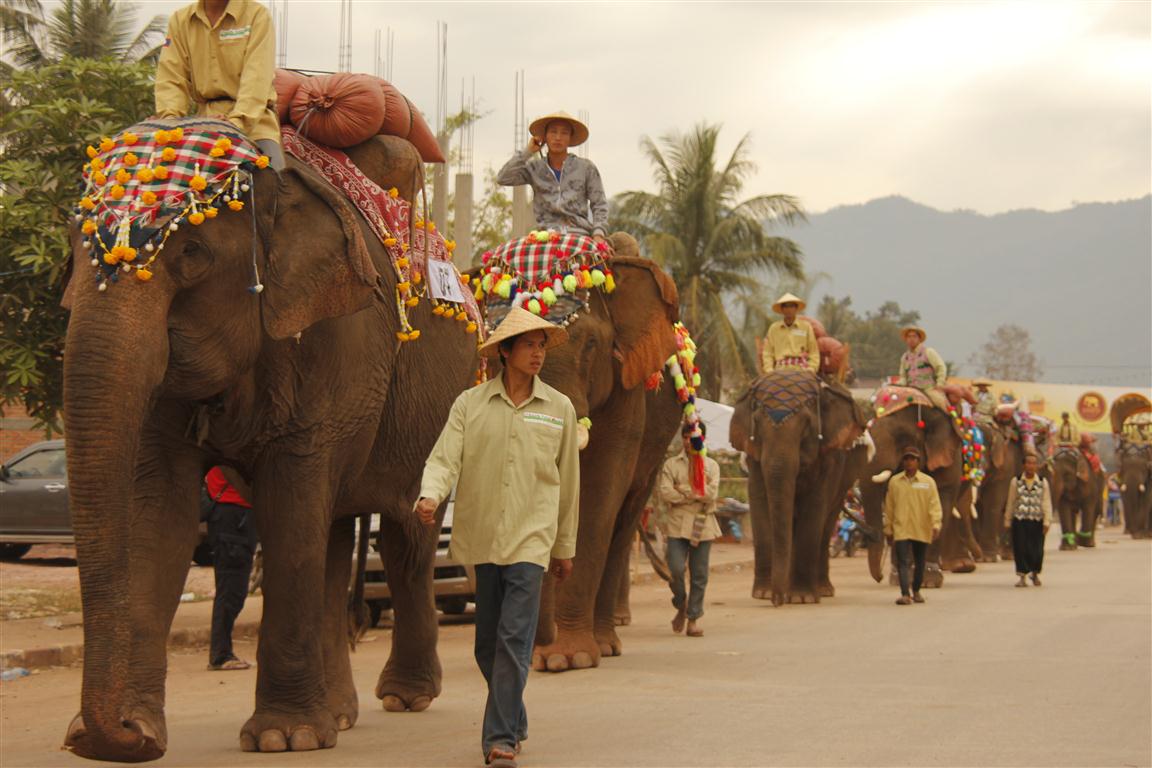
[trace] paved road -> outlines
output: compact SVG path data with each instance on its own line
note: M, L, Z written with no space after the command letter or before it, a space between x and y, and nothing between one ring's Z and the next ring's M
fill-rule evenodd
M714 575L702 639L673 636L667 626L671 613L662 584L634 587L634 624L623 630L626 656L606 661L599 670L532 676L529 686L531 734L520 763L527 766L994 765L1150 765L1152 759L1152 541L1132 541L1108 531L1096 551L1049 552L1044 588L1014 589L1010 563L984 566L974 574L952 577L921 606L895 607L895 589L870 582L863 558L833 561L838 596L817 606L773 607L750 598L750 573ZM444 694L427 713L395 715L380 710L370 691L387 652L387 633L379 632L352 657L363 708L357 728L341 734L337 749L301 755L251 755L238 752L236 734L250 711L254 673L206 673L203 653L180 652L172 657L168 710L171 747L166 765L477 766L483 683L470 658L471 626L443 627ZM79 759L58 750L67 722L78 706L79 670L58 668L0 687L3 732L0 765L82 765Z

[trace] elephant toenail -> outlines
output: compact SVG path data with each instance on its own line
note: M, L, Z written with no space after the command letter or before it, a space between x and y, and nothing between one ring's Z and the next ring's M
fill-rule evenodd
M566 671L569 667L569 662L566 656L562 654L552 654L547 659L547 670L553 672Z
M282 752L288 750L288 745L283 733L277 730L266 730L261 733L259 739L259 752Z
M418 696L413 699L409 705L410 712L422 712L429 708L432 702L432 698L427 696Z
M293 730L290 736L289 741L290 746L293 751L309 751L319 749L320 745L320 741L315 730L309 726L302 726Z
M390 694L382 697L382 703L385 711L394 712L403 712L407 710L407 706L399 697Z

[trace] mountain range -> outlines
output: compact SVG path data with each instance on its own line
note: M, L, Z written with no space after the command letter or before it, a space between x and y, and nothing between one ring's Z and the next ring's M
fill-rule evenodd
M826 273L830 278L818 282L808 304L813 312L822 295L851 296L854 310L862 313L890 299L920 312L930 343L946 359L960 363L959 376L980 374L968 360L1000 325L1012 322L1030 331L1034 350L1043 362L1043 380L1057 383L1145 386L1152 384L1152 197L1132 200L1079 204L1062 211L1019 210L989 215L966 210L940 211L897 195L810 215L807 223L776 230L801 245L809 274Z

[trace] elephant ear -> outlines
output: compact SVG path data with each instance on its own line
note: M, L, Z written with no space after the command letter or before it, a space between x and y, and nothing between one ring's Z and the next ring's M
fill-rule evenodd
M653 262L647 259L628 257L615 257L611 262L616 284L615 292L605 295L616 334L614 356L620 362L622 383L625 389L633 389L662 368L667 360L677 349L676 335L673 326L678 318L679 303L677 290L671 278Z
M294 164L282 176L274 227L263 296L265 329L272 338L281 339L293 336L319 321L355 313L371 305L381 279L372 261L362 233L357 212L336 190L310 170Z
M960 448L960 438L953 429L950 417L943 412L934 408L929 412L925 412L926 429L925 444L927 456L927 468L930 472L951 466L955 460Z

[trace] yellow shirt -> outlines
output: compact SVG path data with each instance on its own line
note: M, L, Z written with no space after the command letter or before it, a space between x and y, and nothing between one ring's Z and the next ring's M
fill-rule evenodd
M774 322L770 327L766 337L763 349L763 368L765 372L777 369L807 369L814 373L819 372L820 362L820 352L812 325L798 317L791 326L785 325L784 321Z
M529 561L547 568L550 557L566 560L575 556L579 506L579 456L576 413L568 397L534 377L532 395L520 406L511 403L500 376L460 394L454 403L447 422L428 458L423 475L420 496L442 502L456 485L456 495L449 555L460 564L490 563L503 565Z
M273 86L275 41L270 14L264 6L252 0L232 0L214 27L210 24L201 0L174 13L170 18L165 43L159 59L155 84L156 114L162 118L186 117L191 111L200 116L227 119L252 141L270 139L280 143L280 134L276 108L276 93Z
M1067 423L1061 422L1055 429L1056 444L1062 446L1066 445L1079 446L1080 440L1080 434L1077 427L1070 422Z
M696 495L691 482L691 460L684 450L666 460L661 470L656 490L659 500L666 505L661 525L666 537L691 539L694 523L697 517L706 517L699 541L709 541L720 536L721 532L715 516L715 510L720 478L720 468L716 461L708 457L704 457L705 471L705 493L703 497Z
M931 543L933 531L939 531L942 525L942 510L936 483L929 475L918 471L913 478L908 478L906 472L902 471L889 480L884 505L884 533L896 540L913 540Z

